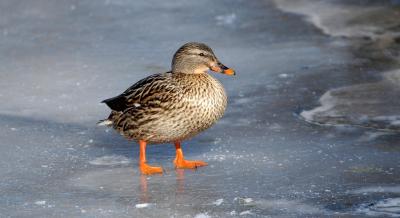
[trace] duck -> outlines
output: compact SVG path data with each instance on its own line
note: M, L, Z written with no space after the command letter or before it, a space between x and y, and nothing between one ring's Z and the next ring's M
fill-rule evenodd
M185 160L181 145L182 141L189 139L212 126L223 116L227 106L227 96L222 84L208 72L211 71L232 76L236 74L234 70L223 65L218 59L211 48L207 44L196 42L190 42L181 46L175 53L173 57L170 71L149 76L135 83L120 95L101 101L110 108L111 112L107 119L102 120L97 124L111 127L128 140L135 141L139 144L139 168L142 175L163 174L163 167L148 165L146 157L146 144L161 144L170 143L175 145L176 155L173 161L175 168L186 169L193 169L207 165L205 161L195 160Z

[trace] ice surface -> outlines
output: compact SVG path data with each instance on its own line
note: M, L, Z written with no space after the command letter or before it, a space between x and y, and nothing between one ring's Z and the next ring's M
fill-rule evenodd
M198 218L210 218L210 216L206 213L199 213L201 214L197 214L193 217Z
M232 14L220 15L216 16L215 18L217 21L217 25L233 25L236 19L236 14L234 13L230 13Z
M359 189L353 190L349 193L357 194L374 193L400 193L400 186L377 186L375 187L364 187Z
M303 15L312 23L326 34L338 37L345 37L353 39L361 38L364 40L353 41L352 48L355 54L361 57L370 59L374 62L381 61L382 59L400 61L398 52L392 52L398 49L399 44L397 40L400 35L400 30L392 26L398 26L399 15L398 10L399 9L388 3L375 4L365 1L361 1L357 4L344 1L330 2L332 1L321 1L305 0L297 1L275 0L275 4L281 9L285 11ZM377 82L357 84L349 86L332 89L328 91L319 99L321 106L301 112L301 116L308 122L329 125L345 125L358 126L383 130L398 131L400 122L398 109L400 105L399 99L400 95L399 85L400 71L397 69L382 73L382 80Z
M295 200L290 200L282 199L280 200L261 200L256 202L256 205L261 208L270 210L271 211L284 211L289 213L300 214L326 214L327 212L315 206L309 205L306 204Z
M385 215L398 213L400 166L398 139L398 92L399 76L396 63L396 20L385 17L382 27L367 28L370 21L376 26L380 13L389 15L397 10L386 2L360 4L353 0L351 4L340 1L320 1L302 16L288 12L281 4L277 9L273 1L210 1L151 1L109 0L100 1L78 0L39 1L1 0L0 7L0 101L0 217L361 217L383 208ZM120 93L136 81L152 73L168 71L173 52L186 41L201 41L210 45L223 63L237 71L236 77L213 74L225 85L229 98L228 111L215 126L196 137L183 143L185 158L206 160L209 166L195 170L175 169L172 162L175 154L173 144L148 146L148 163L164 166L164 175L140 176L137 165L139 151L136 143L125 140L111 129L95 125L109 114L109 109L99 102ZM307 16L321 17L325 11L330 17L340 16L336 19L318 18L327 30L343 36L351 31L363 34L371 30L384 32L371 34L374 40L356 39L349 33L344 40L321 33L321 26L307 21ZM308 121L329 121L333 126L312 125L299 116L303 110ZM304 10L316 1L303 1L290 11ZM361 15L354 23L348 23L347 10L355 10L355 15ZM321 96L327 96L328 101L318 106ZM391 39L386 44L385 34ZM383 128L393 132L377 131ZM364 129L361 124L372 128Z
M249 215L255 215L249 210L245 210L247 211L244 211L239 214L240 216Z
M151 205L147 203L144 203L140 204L136 204L135 207L138 208L145 208L150 206Z
M400 198L390 198L382 200L381 200L375 203L366 205L361 205L361 206L358 210L359 213L367 215L376 217L381 216L396 217L400 217Z
M353 125L384 130L400 131L400 113L398 109L400 108L400 84L397 79L400 75L400 69L382 74L384 79L378 82L360 84L333 89L325 93L319 100L321 106L315 108L311 110L301 112L301 116L308 121L323 124L338 125L336 124L349 125Z
M38 200L40 201L36 201L35 204L37 205L41 205L41 206L46 204L46 201L44 200Z
M299 14L306 16L308 21L312 22L317 27L321 29L326 34L334 36L357 37L370 37L374 39L381 37L386 34L393 34L388 29L394 25L398 25L399 14L396 8L389 6L383 2L380 4L372 4L367 1L359 1L359 4L355 4L349 1L331 1L307 0L299 0L295 1L287 0L273 0L280 9L289 12ZM340 2L343 4L338 4Z
M305 19L313 24L325 34L337 37L343 37L352 40L352 46L357 48L358 56L377 61L382 61L382 59L393 59L397 62L400 61L399 45L400 30L398 26L400 15L398 12L398 1L370 1L366 0L354 1L341 0L331 1L309 0L299 0L295 1L287 0L274 0L276 6L284 11L301 15L305 17ZM333 42L338 45L344 45L343 41L339 42Z
M214 205L219 206L223 203L224 200L223 199L219 199L214 202L213 203Z
M93 160L89 161L90 164L95 165L125 165L131 163L131 161L126 157L119 155L109 155L105 156L99 157Z

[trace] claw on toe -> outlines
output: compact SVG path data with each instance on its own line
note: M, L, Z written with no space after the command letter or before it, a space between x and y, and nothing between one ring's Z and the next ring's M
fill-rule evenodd
M201 167L209 165L206 162L202 161L195 160L195 161L186 160L182 159L184 160L174 160L174 164L176 168L181 169L194 169L198 167Z
M163 171L162 167L157 167L151 166L145 163L141 163L140 166L140 170L142 174L147 175L158 174L162 174L163 172Z

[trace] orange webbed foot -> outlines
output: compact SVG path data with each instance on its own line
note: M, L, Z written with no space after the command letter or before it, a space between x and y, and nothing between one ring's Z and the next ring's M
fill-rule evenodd
M183 151L182 150L180 141L176 141L178 142L175 142L176 152L176 156L174 161L173 162L176 168L185 169L194 169L198 167L206 166L209 165L205 162L197 160L193 161L187 160L184 159Z
M159 167L151 166L145 163L141 163L140 166L140 170L142 174L147 175L158 174L162 174L163 172L163 171L162 167Z
M187 160L182 159L178 160L175 159L174 162L175 167L179 169L196 169L194 168L201 167L209 165L206 162L197 160L193 161Z

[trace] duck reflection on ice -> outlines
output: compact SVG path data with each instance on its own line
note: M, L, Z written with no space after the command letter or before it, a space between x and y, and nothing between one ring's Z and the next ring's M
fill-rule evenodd
M143 175L140 175L140 189L141 193L140 200L141 203L145 203L149 202L148 189L147 176Z
M184 176L185 170L183 169L176 169L176 193L179 194L183 193L184 191L184 178L185 180Z
M148 203L150 199L149 198L149 193L148 179L147 181L148 176L144 175L140 175L139 180L140 178L140 202L143 203ZM175 170L176 174L176 195L183 194L184 192L184 182L185 176L184 178L185 170L183 169L177 169Z

